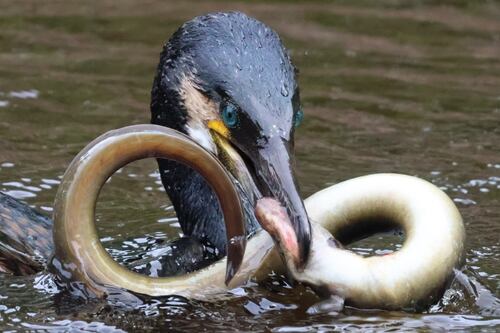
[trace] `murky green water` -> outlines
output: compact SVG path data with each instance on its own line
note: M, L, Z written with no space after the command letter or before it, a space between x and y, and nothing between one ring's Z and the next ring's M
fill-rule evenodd
M305 310L319 299L309 290L300 286L293 288L277 276L264 286L247 285L232 299L214 304L194 303L174 299L129 307L101 302L82 304L51 293L50 277L42 273L33 277L2 276L0 280L0 329L5 330L162 330L299 331L334 330L393 331L417 329L491 331L500 328L500 222L500 4L493 1L341 1L299 2L262 1L257 4L214 2L179 2L149 1L142 5L128 0L81 3L53 1L44 4L34 1L0 2L0 189L50 214L59 179L73 156L93 138L110 129L149 121L149 92L161 47L170 34L185 20L208 11L239 9L271 25L283 38L300 70L300 85L307 118L296 134L299 176L304 197L331 184L360 175L385 171L412 174L434 182L452 197L463 215L467 230L467 261L465 286L455 282L441 303L422 314L347 309L340 315L306 315ZM161 248L157 241L176 238L180 230L161 187L153 161L143 161L124 168L105 189L98 207L99 226L104 243L121 262L132 260L140 253ZM375 237L353 246L357 251L371 253L377 250L397 247L398 238Z

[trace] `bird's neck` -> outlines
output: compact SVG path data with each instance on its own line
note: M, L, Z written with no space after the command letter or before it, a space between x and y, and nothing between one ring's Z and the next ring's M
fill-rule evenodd
M174 207L183 232L187 236L192 236L203 241L207 241L216 247L222 256L226 254L226 232L221 209L217 198L215 194L208 184L199 173L181 163L169 160L159 159L158 161L162 182L169 197ZM245 212L247 231L248 236L260 228L258 223L255 218L252 205L243 198L242 202Z

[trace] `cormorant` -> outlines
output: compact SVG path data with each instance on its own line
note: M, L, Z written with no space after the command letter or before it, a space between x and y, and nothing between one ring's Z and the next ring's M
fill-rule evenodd
M247 232L249 236L260 227L254 215L255 201L264 195L274 197L285 206L298 238L302 264L307 260L310 244L310 226L303 203L300 197L294 173L294 131L303 118L295 69L277 33L264 24L240 12L208 14L194 18L181 26L164 46L151 92L151 122L183 132L218 157L234 177L238 185L246 215ZM201 176L185 165L170 160L158 160L161 178L166 191L173 204L184 234L203 243L210 243L224 256L226 249L225 229L219 204L212 190ZM0 193L0 252L11 255L0 255L0 266L5 271L16 273L29 272L39 267L40 258L47 258L52 249L50 220L34 212L28 207ZM19 269L22 259L31 270ZM25 234L25 229L38 231Z

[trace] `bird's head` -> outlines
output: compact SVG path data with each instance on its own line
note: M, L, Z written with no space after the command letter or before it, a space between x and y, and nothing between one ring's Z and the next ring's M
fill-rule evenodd
M288 54L277 34L264 24L241 13L239 12L209 14L196 18L184 24L172 37L163 50L152 92L152 122L173 128L185 133L208 150L214 153L240 184L242 191L253 204L262 196L275 198L286 208L299 243L300 260L304 263L308 256L311 238L310 224L299 192L294 170L294 132L303 117L295 71Z

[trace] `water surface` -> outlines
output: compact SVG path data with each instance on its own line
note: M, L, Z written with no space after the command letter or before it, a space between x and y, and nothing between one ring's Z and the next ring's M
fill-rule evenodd
M306 118L296 135L299 180L304 197L324 187L352 177L377 172L396 172L419 176L439 186L455 201L465 220L467 232L467 263L461 283L455 282L440 302L424 313L365 311L348 308L340 315L307 315L305 310L319 300L309 289L299 286L291 287L283 277L274 277L264 286L249 285L235 291L235 298L210 304L171 299L127 306L98 301L82 304L55 293L48 274L26 277L3 276L0 280L0 329L5 330L78 329L92 331L176 329L300 331L333 330L450 330L493 331L500 327L500 217L500 5L493 1L281 1L262 1L255 4L220 1L193 2L152 1L140 5L132 1L67 2L0 1L0 190L18 198L49 215L60 178L73 156L93 138L110 129L149 121L149 91L162 45L181 23L204 12L239 9L267 23L281 35L300 71L300 84ZM154 161L142 161L123 168L105 188L98 206L99 230L104 243L120 262L129 262L145 251L152 255L161 247L161 242L178 237L180 230L171 207L161 187ZM402 238L377 236L351 246L361 254L396 249Z

